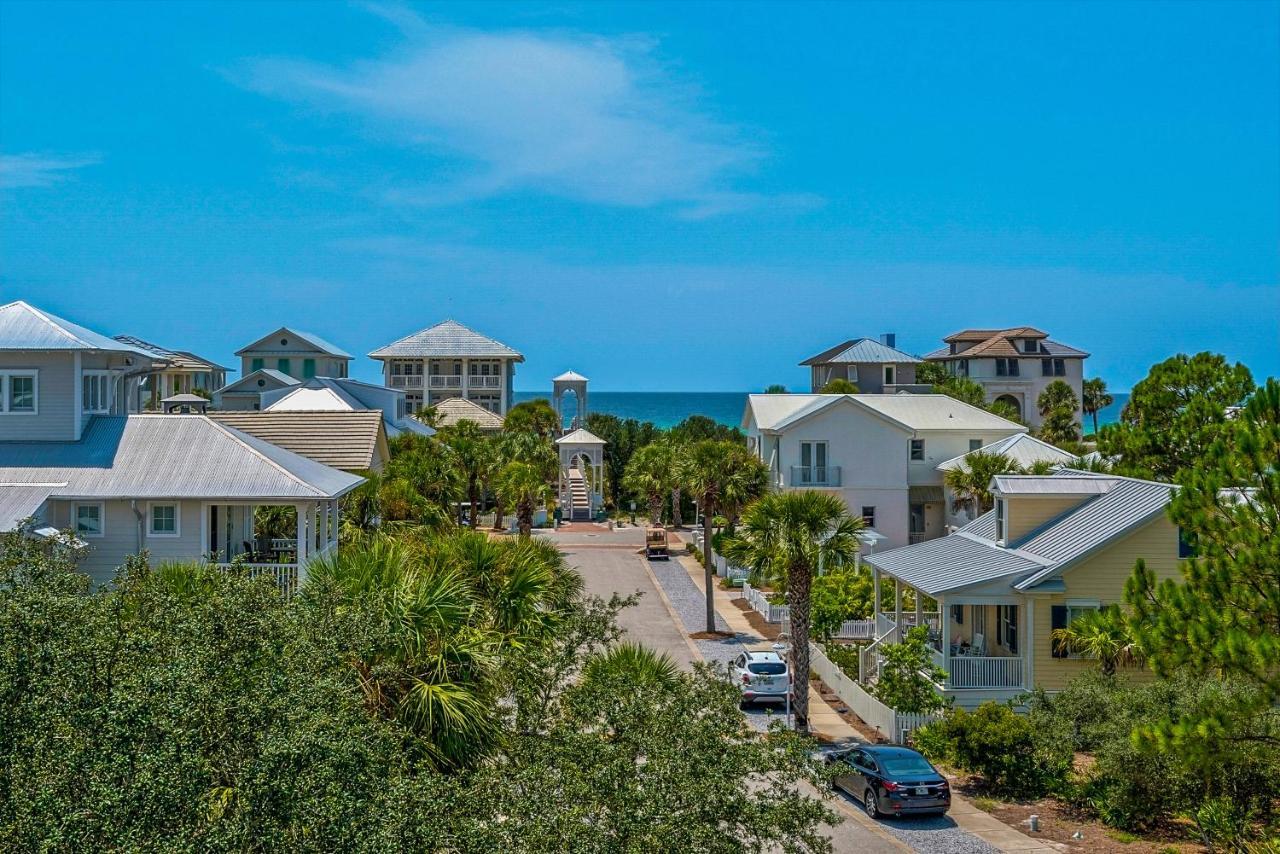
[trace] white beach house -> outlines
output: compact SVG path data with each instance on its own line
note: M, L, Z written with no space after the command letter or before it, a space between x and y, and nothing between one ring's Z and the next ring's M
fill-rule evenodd
M515 364L525 361L523 355L509 346L476 332L453 320L447 320L393 342L370 353L370 357L383 363L384 385L405 391L410 412L453 398L465 399L503 417L513 404Z
M893 548L945 534L946 513L942 474L937 467L941 462L1025 431L1025 427L941 394L897 394L891 395L751 394L741 423L751 449L769 466L774 486L783 490L817 489L841 496L852 515L859 516Z

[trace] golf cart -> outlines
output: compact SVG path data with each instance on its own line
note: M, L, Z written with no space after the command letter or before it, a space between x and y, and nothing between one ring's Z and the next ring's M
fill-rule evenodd
M646 528L646 544L645 548L646 558L651 560L656 559L668 560L670 555L667 531L661 527L654 526Z

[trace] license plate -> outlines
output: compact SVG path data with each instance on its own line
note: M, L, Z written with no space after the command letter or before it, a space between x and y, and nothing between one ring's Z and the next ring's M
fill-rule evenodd
M928 787L915 787L915 794L920 795L924 795L928 794Z

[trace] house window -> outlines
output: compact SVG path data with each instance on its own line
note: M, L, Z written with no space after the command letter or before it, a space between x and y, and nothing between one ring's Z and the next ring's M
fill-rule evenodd
M966 359L962 359L948 363L949 371L953 376L966 377L970 376L970 360Z
M316 374L316 363L315 359L303 359L303 379L315 378Z
M884 365L884 385L891 385L895 384L895 367L892 365Z
M261 358L255 358L251 360L251 367L250 365L251 372L254 371L262 370L264 366L264 360Z
M1020 375L1019 360L1011 358L996 358L996 375L1015 377Z
M37 376L35 371L0 371L0 412L15 414L35 414L37 410Z
M85 414L104 414L109 412L111 408L110 392L111 384L109 373L104 371L84 371L82 378L82 409Z
M1001 644L1013 654L1018 654L1018 606L1010 605L997 606L998 637Z
M876 520L876 510L875 506L862 506L861 511L862 519L866 528L874 528Z
M1183 559L1192 558L1197 556L1197 552L1194 534L1180 527L1178 529L1178 558Z
M1005 538L1006 520L1006 504L1004 499L998 499L995 506L996 516L996 538L997 542L1004 542Z
M1023 343L1023 351L1030 354L1038 352L1039 348L1037 340L1033 339L1026 339Z
M1051 605L1051 630L1066 629L1087 613L1100 611L1101 603L1097 601L1069 601L1064 605ZM1055 639L1052 646L1052 655L1056 658L1075 658L1080 656Z
M150 504L149 517L148 535L152 537L178 537L180 533L179 513L177 504Z
M828 443L824 441L809 441L800 443L800 465L799 478L800 484L826 484L828 480Z
M277 360L277 370L286 375L291 375L291 360L287 358L282 358Z
M923 439L912 439L910 442L910 459L914 461L923 461L925 458L925 443Z
M969 439L969 452L977 451L983 447L983 440L979 439Z
M1042 364L1042 376L1065 376L1065 360L1060 358L1054 359L1045 358L1041 360Z
M74 526L77 535L85 537L101 537L105 534L103 520L104 514L104 504L76 504L74 508Z

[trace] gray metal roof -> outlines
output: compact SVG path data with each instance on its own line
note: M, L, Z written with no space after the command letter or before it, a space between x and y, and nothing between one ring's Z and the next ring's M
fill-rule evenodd
M523 355L509 346L481 334L453 320L447 320L388 344L370 353L370 358L381 359L402 357L417 358L480 357L512 359L518 362L524 362Z
M79 325L42 311L23 301L19 300L0 306L0 350L72 350L122 352L152 358L152 354L95 332Z
M1026 433L1019 433L982 447L972 453L980 453L1005 456L1018 465L1025 468L1039 462L1047 462L1057 465L1068 465L1075 462L1076 458L1072 453L1067 452ZM967 471L966 453L940 463L936 468L941 471L957 469Z
M919 363L920 359L902 351L884 344L874 339L865 337L848 341L840 345L802 362L801 365L809 365L835 363Z
M353 358L350 354L323 338L308 332L288 327L282 327L256 340L251 344L237 351L235 355L240 356L257 351L257 345L284 333L311 345L313 349L331 356L348 360ZM289 352L305 352L303 349ZM273 349L267 352L277 352Z
M997 475L992 478L991 487L992 492L1013 496L1085 496L1106 494L1117 485L1119 479L1103 475L1080 475L1064 473L1056 473L1052 475L1019 475L1007 474Z
M213 369L220 370L228 370L228 368L209 361L186 351L173 351L134 336L126 335L116 335L114 340L162 359L170 363L171 367L183 370L206 371Z
M299 499L333 498L360 484L362 479L316 462L199 415L95 416L79 443L0 443L0 483L38 483L65 482L67 486L53 490L52 497L114 498Z
M265 377L273 380L283 386L298 386L302 381L274 369L263 368L250 373L218 390L217 394L240 393L258 393L265 390L265 386L261 388L256 387L256 381Z
M1002 549L987 541L959 532L952 535L867 556L863 560L929 596L1009 576L1022 576L1045 569L1048 565L1009 549Z
M45 501L61 484L0 484L0 532L13 530L21 520L34 516Z

